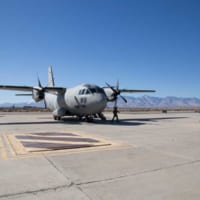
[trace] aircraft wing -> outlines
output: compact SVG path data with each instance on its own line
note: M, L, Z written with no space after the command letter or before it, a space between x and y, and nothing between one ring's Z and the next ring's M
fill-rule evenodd
M27 86L18 86L4 85L0 85L0 90L7 90L20 91L29 92L33 90L33 87Z
M61 87L45 87L43 88L45 92L55 92L62 93L66 91L68 89Z
M41 87L43 88L37 87L26 86L22 86L6 85L0 85L0 90L10 90L17 91L32 92L33 90L34 89L39 90L41 89L45 91L46 92L57 92L61 93L67 90L65 89L67 88L59 87Z
M124 89L119 89L120 92L125 93L142 93L145 92L143 93L150 92L157 92L154 90L138 90Z

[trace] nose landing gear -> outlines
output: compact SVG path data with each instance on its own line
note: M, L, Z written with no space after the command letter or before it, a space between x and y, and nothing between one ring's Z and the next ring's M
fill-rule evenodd
M61 120L61 116L53 116L54 120L60 121Z

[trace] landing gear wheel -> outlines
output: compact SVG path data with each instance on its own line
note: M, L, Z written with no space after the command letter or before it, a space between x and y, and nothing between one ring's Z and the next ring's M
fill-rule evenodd
M53 116L54 120L56 120L60 121L61 119L61 117L59 116Z
M82 116L77 116L77 120L81 121L82 120Z
M94 120L94 118L90 116L86 116L85 120L87 121L85 122L93 122Z
M106 121L106 118L103 113L99 113L98 115L101 120Z

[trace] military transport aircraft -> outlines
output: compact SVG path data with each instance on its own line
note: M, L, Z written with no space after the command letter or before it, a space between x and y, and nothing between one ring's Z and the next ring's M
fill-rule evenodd
M96 85L88 84L82 84L71 88L59 87L55 87L54 78L53 73L51 65L48 69L48 85L45 87L43 87L38 77L38 86L22 86L4 85L0 85L0 90L13 90L17 91L30 92L23 94L17 94L17 96L31 96L37 102L44 100L45 107L49 109L53 112L53 116L55 120L61 120L62 117L67 116L76 116L81 119L82 118L89 120L95 118L93 117L98 117L105 121L106 118L102 113L106 106L108 102L115 102L114 104L115 110L117 106L117 100L118 96L122 98L127 104L127 100L120 94L123 93L146 92L155 92L155 90L140 90L120 89L118 81L116 86L112 86L106 83L107 87L100 87Z

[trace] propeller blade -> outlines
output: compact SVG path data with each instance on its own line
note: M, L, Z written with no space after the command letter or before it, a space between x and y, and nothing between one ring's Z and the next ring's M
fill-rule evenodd
M117 80L117 82L116 86L118 93L119 91L119 80Z
M42 86L41 82L39 78L39 75L38 77L38 85L41 89L42 87Z
M121 95L120 94L120 90L118 88L117 90L107 83L105 84L113 91L115 96Z
M112 86L107 83L106 84L114 93L118 93Z
M45 99L44 97L44 101L45 109L47 109L47 104Z
M126 104L127 102L127 101L124 97L120 95L120 96L123 100Z
M114 107L117 107L117 97L114 103Z

